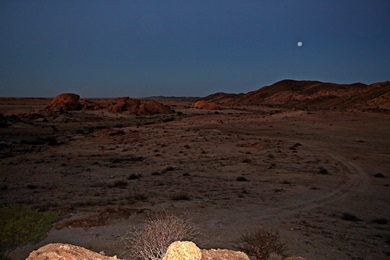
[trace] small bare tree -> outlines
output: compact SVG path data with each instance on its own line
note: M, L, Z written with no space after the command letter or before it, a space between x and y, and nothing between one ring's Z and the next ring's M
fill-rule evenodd
M194 225L185 217L176 215L171 212L163 211L149 217L143 228L133 232L132 236L124 239L128 249L127 255L132 259L158 260L163 258L170 244L173 242L181 240L192 240L199 235L198 228Z
M287 248L285 243L281 242L279 233L275 232L265 229L257 229L259 230L243 235L239 240L237 248L242 251L249 255L253 256L258 260L268 259L272 253L283 255Z

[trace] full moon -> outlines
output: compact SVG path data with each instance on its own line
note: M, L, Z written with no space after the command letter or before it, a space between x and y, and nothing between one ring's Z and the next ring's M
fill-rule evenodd
M300 41L298 43L297 41L297 46L300 47L304 44Z

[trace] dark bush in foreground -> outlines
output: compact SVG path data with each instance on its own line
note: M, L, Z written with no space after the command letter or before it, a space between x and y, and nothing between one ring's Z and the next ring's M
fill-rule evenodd
M281 242L279 233L275 232L265 229L259 229L259 230L243 235L238 242L237 248L242 251L246 253L250 256L254 256L258 260L264 259L268 259L272 253L280 255L284 255L287 248L285 243Z
M176 241L187 240L191 241L198 236L199 233L197 228L187 219L185 217L176 215L170 212L164 211L150 217L143 228L134 232L131 237L123 239L129 251L127 254L131 259L148 259L152 260L163 259L167 249L172 242Z
M0 259L5 256L18 247L30 243L35 243L44 238L54 222L56 222L59 218L56 213L44 212L40 212L37 210L32 209L26 205L10 204L12 205L6 205L0 206Z

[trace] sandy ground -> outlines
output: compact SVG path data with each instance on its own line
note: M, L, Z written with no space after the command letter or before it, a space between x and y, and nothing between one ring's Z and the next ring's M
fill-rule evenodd
M202 248L222 248L235 249L236 242L245 232L265 227L277 230L288 246L287 255L297 255L310 259L387 259L390 255L390 234L389 223L382 223L390 220L390 115L356 112L299 111L244 108L226 109L217 112L192 109L182 102L174 106L177 114L141 117L103 112L73 112L62 115L50 122L17 123L0 129L0 203L24 203L43 210L55 210L63 217L42 242L15 250L10 256L15 259L23 259L33 250L51 242L69 243L111 255L125 256L126 250L123 238L130 236L132 228L140 226L150 213L167 210L186 215L202 230L203 236L194 241ZM27 100L1 103L0 113L7 114L41 108L49 101L42 99L31 103ZM349 221L342 218L345 213L356 215L360 221ZM378 173L384 174L384 178L374 177ZM242 176L248 181L237 181Z

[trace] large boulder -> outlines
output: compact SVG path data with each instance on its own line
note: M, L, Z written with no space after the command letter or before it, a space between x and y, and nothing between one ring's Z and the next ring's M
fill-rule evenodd
M185 259L192 260L201 260L202 258L202 253L200 249L192 242L188 241L176 241L171 244L168 248L163 260L181 260Z
M79 110L83 107L82 106L79 101L80 97L79 95L71 93L65 93L57 96L51 101L47 107L47 109L52 110L63 112L68 111L72 111Z
M215 103L202 100L196 102L191 106L194 108L208 110L220 110L220 107L216 104Z
M168 248L166 253L163 259L166 260L180 260L184 259L193 260L249 260L249 257L245 253L241 252L222 249L214 250L216 249L206 250L200 250L193 242L187 241L176 241L171 244Z
M112 257L106 256L89 250L82 247L66 244L54 243L56 244L49 244L38 249L30 253L26 260L56 260L60 259L65 260L77 260L83 259L106 260L111 260L118 259L116 256Z

